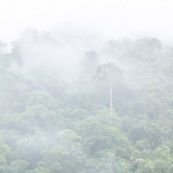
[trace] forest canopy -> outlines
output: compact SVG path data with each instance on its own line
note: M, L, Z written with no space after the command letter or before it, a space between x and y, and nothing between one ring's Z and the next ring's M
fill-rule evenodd
M26 33L19 39L13 42L11 51L6 51L4 42L0 44L0 173L7 173L118 173L173 173L173 116L173 46L162 43L157 38L142 38L134 40L126 39L115 40L113 39L105 41L97 46L89 42L83 37L71 37L73 36L62 37L48 33L42 34L32 30Z

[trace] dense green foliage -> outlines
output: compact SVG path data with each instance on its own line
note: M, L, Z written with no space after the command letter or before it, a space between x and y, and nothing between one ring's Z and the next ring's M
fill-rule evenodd
M151 39L145 38L140 40L108 41L99 52L94 50L86 52L83 57L79 62L80 72L74 80L64 80L58 76L58 72L43 69L39 69L39 73L35 70L20 70L25 67L23 56L20 50L20 45L17 41L14 45L11 53L4 53L1 48L0 59L0 172L3 173L107 173L173 173L173 167L173 69L173 48L163 45L156 39ZM110 84L111 86L111 98L110 95Z

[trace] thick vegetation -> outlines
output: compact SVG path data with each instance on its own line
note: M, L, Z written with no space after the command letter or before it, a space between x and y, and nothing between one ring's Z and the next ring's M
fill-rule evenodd
M14 44L11 53L5 53L1 47L0 60L0 172L5 173L118 173L173 173L173 53L173 48L163 45L156 39L143 38L134 41L130 40L116 41L112 40L104 44L103 48L99 50L86 51L78 62L79 72L73 79L67 79L63 80L63 73L58 73L58 69L54 71L49 68L49 64L42 69L36 65L28 69L25 63L24 55L21 50L20 40ZM56 44L56 40L41 36L38 38L33 37L35 43L41 41L45 44L49 43L51 45ZM39 57L40 63L43 57ZM39 64L39 60L35 62ZM28 56L35 56L31 54Z

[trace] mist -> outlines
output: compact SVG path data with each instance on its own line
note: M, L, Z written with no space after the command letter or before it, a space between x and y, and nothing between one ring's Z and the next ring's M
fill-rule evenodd
M51 173L58 172L70 173L83 172L99 173L114 172L135 172L149 170L159 171L164 170L168 172L172 172L172 138L170 134L172 130L172 86L171 71L173 51L172 46L160 41L159 39L146 37L138 39L123 38L121 39L106 39L98 35L81 31L76 32L69 29L40 32L37 29L31 28L25 31L18 39L12 42L11 50L7 51L3 42L2 43L0 55L1 69L0 78L1 83L0 102L1 111L0 128L1 147L4 148L1 153L3 160L1 168L2 172L25 172L30 173L47 172ZM168 162L161 156L165 151L169 159L169 170L164 165ZM152 168L148 166L149 162L154 165ZM142 159L143 165L137 162ZM160 162L163 162L163 166L160 167ZM149 154L144 155L145 151Z
M130 0L87 1L69 0L32 1L11 0L1 1L0 11L0 142L0 173L157 173L173 173L173 107L173 78L173 44L172 35L173 28L171 23L172 9L172 2L168 0L166 2L152 0L140 1Z

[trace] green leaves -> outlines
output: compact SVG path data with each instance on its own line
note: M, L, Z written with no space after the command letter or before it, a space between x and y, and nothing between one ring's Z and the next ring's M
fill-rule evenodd
M151 39L145 38L132 41L128 40L122 41L112 41L105 44L103 50L88 50L80 62L81 73L73 80L64 82L57 74L49 69L45 73L45 69L40 70L34 63L35 71L29 72L25 68L16 70L16 62L21 63L23 62L18 43L14 47L11 54L2 54L0 49L0 159L0 172L5 173L157 173L173 173L173 139L172 135L173 131L173 81L171 76L172 72L172 48L165 47L156 39Z
M105 63L107 64L102 64L97 67L96 72L96 76L98 79L105 80L110 84L110 83L114 84L112 83L117 83L118 85L118 81L119 83L121 78L122 80L121 76L122 78L122 71L113 63Z

